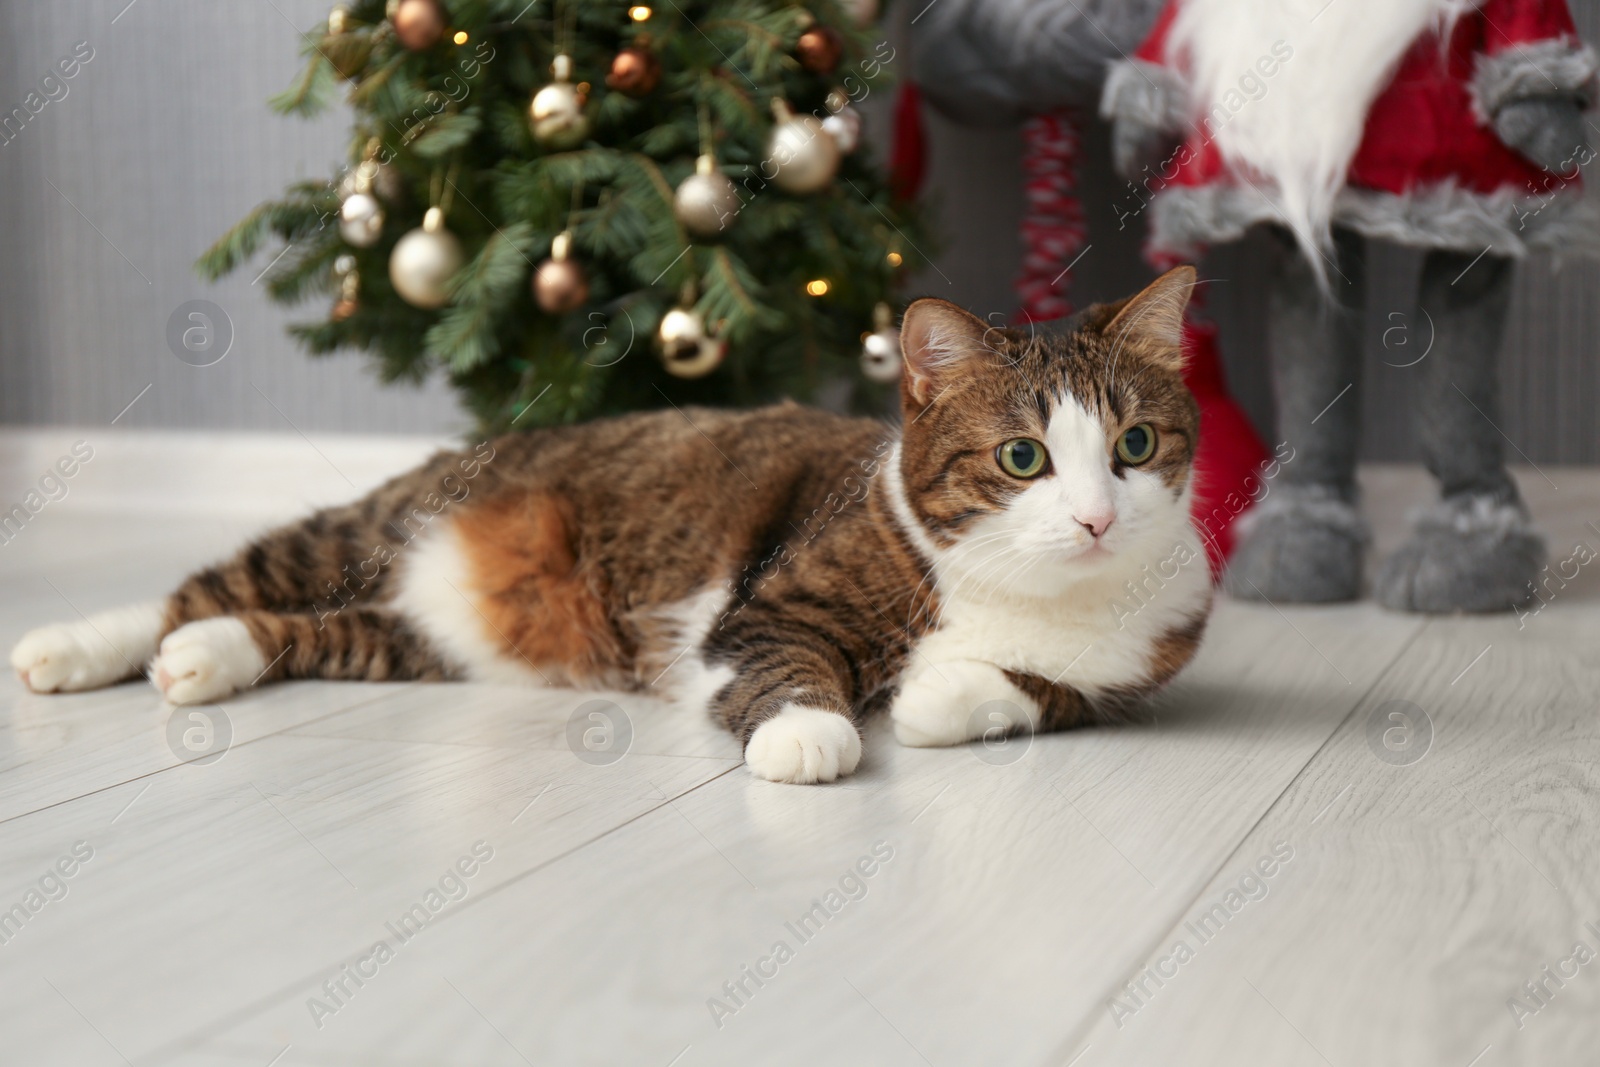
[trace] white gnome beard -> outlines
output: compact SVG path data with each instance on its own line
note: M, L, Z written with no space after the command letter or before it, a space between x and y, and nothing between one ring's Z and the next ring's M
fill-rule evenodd
M1446 30L1460 14L1477 6L1472 0L1183 0L1167 44L1168 59L1190 79L1194 122L1216 144L1231 172L1273 200L1283 222L1320 270L1319 252L1328 247L1331 212L1361 140L1370 106L1388 84L1402 56L1427 28ZM1263 58L1277 68L1270 78L1262 74Z

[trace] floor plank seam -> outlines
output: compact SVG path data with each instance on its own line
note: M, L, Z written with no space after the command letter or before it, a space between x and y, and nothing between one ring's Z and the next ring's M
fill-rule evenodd
M187 766L186 761L141 774L24 812L0 818L0 826L87 798ZM299 726L311 725L361 708L395 694L386 693L376 695L346 707L335 710L296 726L275 730L252 739L228 745L227 751L234 751L270 738L286 736Z

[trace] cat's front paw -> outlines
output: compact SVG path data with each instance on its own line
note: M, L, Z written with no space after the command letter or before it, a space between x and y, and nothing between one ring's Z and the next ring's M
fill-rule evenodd
M801 784L831 781L854 772L860 760L862 749L860 736L850 718L835 712L790 704L755 729L745 750L745 761L755 775L771 781Z
M182 705L214 701L251 685L267 665L248 629L240 620L229 617L216 617L189 623L165 636L152 666L151 677L169 703Z
M984 661L961 660L918 665L905 678L890 710L897 742L910 747L936 747L963 744L996 729L1004 733L1034 729L1039 718L1036 702L1010 681L1001 669Z

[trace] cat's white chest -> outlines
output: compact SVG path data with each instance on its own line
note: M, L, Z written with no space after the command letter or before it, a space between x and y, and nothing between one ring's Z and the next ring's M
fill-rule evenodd
M977 661L1067 685L1086 693L1138 686L1149 678L1160 640L1206 610L1210 595L1210 579L1204 551L1193 542L1169 558L1157 560L1155 565L1116 570L1050 599L1011 595L952 596L941 601L940 625L917 642L907 669L911 674L943 662Z

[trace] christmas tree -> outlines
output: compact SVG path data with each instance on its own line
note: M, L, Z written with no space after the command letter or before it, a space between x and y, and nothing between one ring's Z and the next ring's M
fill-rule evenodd
M360 0L339 6L306 38L304 74L272 103L282 113L308 115L327 107L344 83L355 114L350 169L330 182L304 182L251 212L199 260L199 272L213 279L240 266L275 235L286 248L264 279L272 299L291 304L325 292L335 301L325 320L293 326L292 332L313 354L358 347L374 354L383 380L415 380L442 368L485 428L520 427L672 403L745 404L813 393L822 383L849 378L858 405L869 405L899 364L884 357L891 289L922 243L913 209L895 198L858 139L860 100L888 86L894 52L869 32L877 3L661 0L662 7L589 0Z

